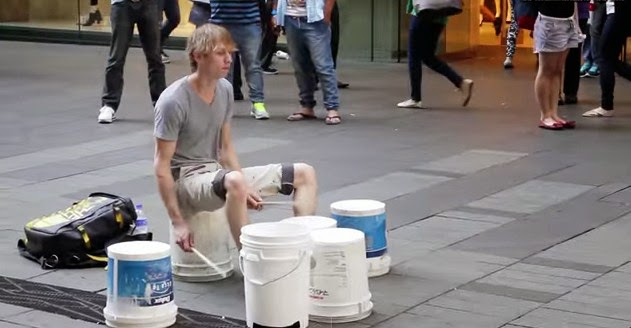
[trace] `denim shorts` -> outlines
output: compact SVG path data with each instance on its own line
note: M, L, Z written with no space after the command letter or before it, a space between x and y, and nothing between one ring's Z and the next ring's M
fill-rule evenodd
M556 18L539 15L534 25L534 30L533 34L534 38L534 52L537 53L548 52L552 53L557 52L562 52L570 48L577 48L581 41L582 37L578 29L579 28L571 18Z

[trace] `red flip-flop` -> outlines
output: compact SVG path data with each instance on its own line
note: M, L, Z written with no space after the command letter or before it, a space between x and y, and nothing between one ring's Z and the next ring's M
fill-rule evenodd
M562 123L558 122L550 123L548 124L543 121L540 121L539 125L539 128L550 130L562 130L564 129L564 125Z
M561 120L556 122L562 124L563 128L568 129L574 129L576 126L576 122L574 121L569 121Z

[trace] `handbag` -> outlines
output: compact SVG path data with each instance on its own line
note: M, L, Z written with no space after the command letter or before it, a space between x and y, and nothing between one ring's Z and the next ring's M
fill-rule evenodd
M413 0L413 5L417 13L417 16L436 18L439 17L443 17L455 15L462 13L462 9L463 5L462 0Z
M534 30L534 25L536 20L538 16L538 11L536 7L532 1L520 0L515 0L515 5L514 9L515 13L515 18L520 29L530 30Z

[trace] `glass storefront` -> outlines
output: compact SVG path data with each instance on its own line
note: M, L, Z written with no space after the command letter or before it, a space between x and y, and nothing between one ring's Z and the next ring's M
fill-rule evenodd
M90 7L90 0L0 0L0 39L11 40L91 44L108 45L111 29L109 24L110 0L98 0L98 7L102 20L89 26L83 26L89 17ZM392 62L405 60L407 49L407 39L409 23L409 16L405 12L407 0L337 0L340 10L340 58L350 60ZM478 16L471 13L480 8L465 1L465 13L452 17L439 46L439 53L460 52L473 49L479 44L480 32ZM195 27L187 21L191 6L190 0L178 0L181 14L181 23L172 33L166 47L174 49L184 49L185 39ZM283 48L285 41L281 35L278 46ZM137 37L131 45L138 45Z

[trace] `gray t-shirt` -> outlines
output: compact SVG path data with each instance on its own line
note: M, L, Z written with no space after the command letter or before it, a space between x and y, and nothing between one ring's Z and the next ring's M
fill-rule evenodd
M219 162L222 126L231 120L233 113L233 90L231 84L225 79L220 79L217 84L213 101L209 104L203 101L193 89L187 76L176 81L163 91L155 107L154 136L160 139L171 141L177 141L175 153L171 162L171 167L178 167L215 162Z

